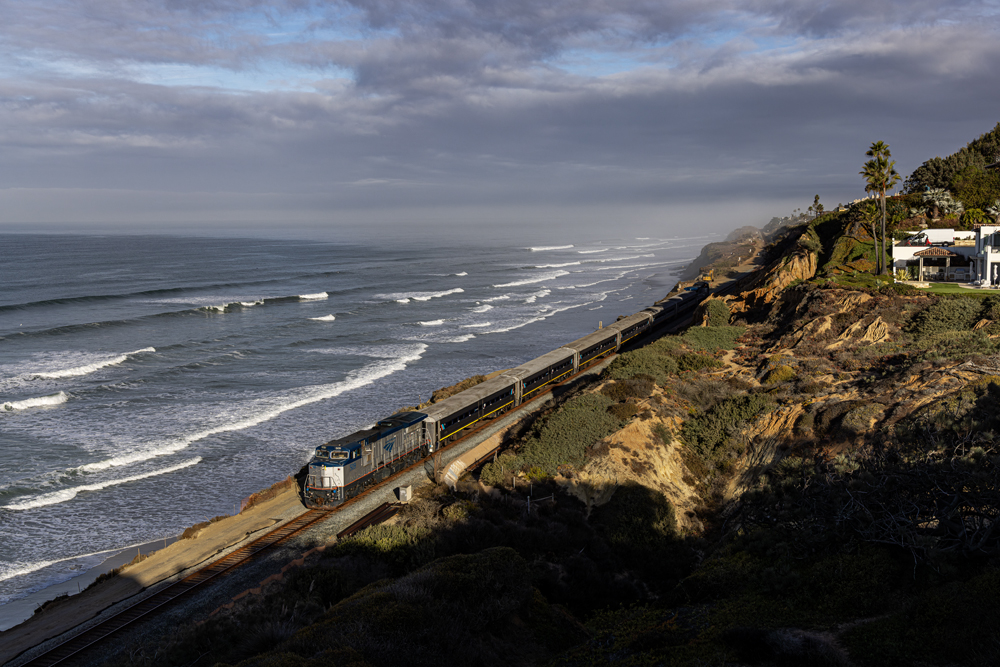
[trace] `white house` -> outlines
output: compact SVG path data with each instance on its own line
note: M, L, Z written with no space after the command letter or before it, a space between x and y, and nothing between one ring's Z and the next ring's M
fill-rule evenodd
M971 280L974 273L971 269L973 257L977 251L976 234L971 231L958 231L951 229L928 229L912 233L907 239L894 243L892 247L893 268L907 271L911 279L923 281L929 280L967 282Z
M987 285L1000 285L1000 225L976 225L975 254L971 257L972 271L972 281Z

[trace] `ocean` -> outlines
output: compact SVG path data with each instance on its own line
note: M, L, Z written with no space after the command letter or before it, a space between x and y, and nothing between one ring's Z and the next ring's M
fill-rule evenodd
M427 400L432 391L474 374L514 367L664 297L681 269L711 238L591 238L587 241L535 243L494 234L488 242L440 233L415 239L291 240L136 235L0 234L0 544L0 606L68 580L123 549L175 535L196 522L237 510L242 499L300 469L316 445L366 426L400 408Z

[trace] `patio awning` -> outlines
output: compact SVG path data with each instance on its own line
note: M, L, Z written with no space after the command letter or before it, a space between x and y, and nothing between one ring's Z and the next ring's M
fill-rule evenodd
M914 253L914 257L929 257L942 258L959 257L958 254L941 247L935 247L933 247Z

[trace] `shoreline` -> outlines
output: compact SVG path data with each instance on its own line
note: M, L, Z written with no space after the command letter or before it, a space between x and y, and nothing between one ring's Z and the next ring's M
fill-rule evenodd
M111 549L104 553L108 554L102 562L65 581L47 586L18 599L0 605L0 632L4 632L21 624L35 615L35 611L47 603L64 596L71 598L80 594L100 576L131 562L139 554L148 556L178 541L179 535L119 549Z
M147 556L176 542L179 536L163 538L141 544L106 550L106 558L98 564L64 581L48 585L25 596L0 605L0 633L16 627L33 617L37 609L50 602L65 597L71 598L80 594L101 575L132 561L137 553ZM664 291L663 297L675 289L682 273L688 269L693 259L675 261L645 279L654 283L660 283Z

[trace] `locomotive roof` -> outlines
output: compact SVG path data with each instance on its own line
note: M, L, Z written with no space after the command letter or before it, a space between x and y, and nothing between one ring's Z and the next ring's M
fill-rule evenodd
M514 379L499 375L429 406L426 409L427 421L438 421L478 401L506 388L514 388Z
M428 416L424 413L411 411L395 414L379 422L372 428L360 430L347 436L332 440L317 448L325 451L348 448L352 445L361 445L368 441L376 441L395 432L423 421Z

